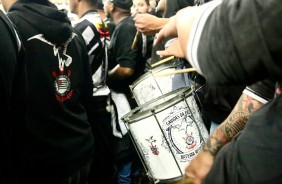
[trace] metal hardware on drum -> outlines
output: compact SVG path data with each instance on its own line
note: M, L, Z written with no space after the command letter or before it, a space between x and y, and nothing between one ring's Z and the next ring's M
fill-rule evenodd
M176 62L163 65L162 65L149 71L140 77L131 85L130 86L131 91L136 102L137 102L138 106L142 105L145 103L165 94L181 87L184 87L190 85L187 81L189 81L188 76L185 74L178 74L160 77L155 77L156 74L160 74L165 73L172 72L182 68L184 64L182 61L182 64L180 60Z
M128 131L140 159L148 176L156 183L169 183L176 182L182 179L184 175L185 169L190 162L199 152L209 136L208 132L204 124L194 97L193 92L199 87L195 86L190 86L177 89L144 104L134 109L124 116L123 119L127 125Z

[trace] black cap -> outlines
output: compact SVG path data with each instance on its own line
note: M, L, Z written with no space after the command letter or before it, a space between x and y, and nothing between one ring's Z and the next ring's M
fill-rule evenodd
M102 2L102 0L98 0L96 7L98 9L99 9L103 10L103 6L104 6Z
M118 7L122 9L129 10L130 10L130 9L133 4L132 0L109 0L112 2Z

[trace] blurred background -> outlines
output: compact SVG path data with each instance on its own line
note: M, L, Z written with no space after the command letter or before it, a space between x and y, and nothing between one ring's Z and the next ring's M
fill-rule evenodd
M49 0L53 3L56 4L59 9L64 9L69 10L69 3L68 5L69 0ZM3 12L3 10L2 3L0 1L0 7Z

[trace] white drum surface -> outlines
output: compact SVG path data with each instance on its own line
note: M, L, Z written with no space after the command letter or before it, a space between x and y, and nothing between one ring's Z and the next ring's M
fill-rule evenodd
M207 130L204 124L197 105L194 96L191 94L183 98L175 97L168 102L163 102L163 99L169 100L169 96L164 95L154 102L146 104L138 110L143 113L139 118L137 111L131 113L136 113L131 117L130 112L127 116L129 119L129 129L140 154L145 162L147 168L154 179L162 181L180 177L184 174L185 169L191 161L199 152L207 139L209 135ZM156 106L155 112L150 110L152 106Z

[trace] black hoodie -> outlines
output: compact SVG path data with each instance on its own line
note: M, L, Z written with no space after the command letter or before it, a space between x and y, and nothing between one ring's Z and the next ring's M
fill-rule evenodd
M80 34L73 29L65 13L58 11L54 5L47 1L37 3L25 0L16 2L10 9L8 15L17 27L26 50L25 55L27 66L28 94L27 133L27 139L24 152L22 165L20 168L21 178L29 183L42 183L42 177L44 181L59 180L69 176L74 172L78 170L86 163L90 161L93 153L93 145L94 141L90 126L87 119L87 103L92 95L92 82L85 43ZM41 178L38 182L35 181Z

